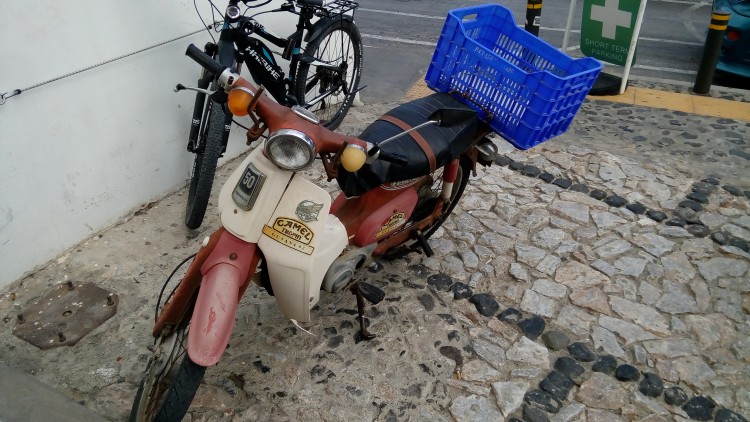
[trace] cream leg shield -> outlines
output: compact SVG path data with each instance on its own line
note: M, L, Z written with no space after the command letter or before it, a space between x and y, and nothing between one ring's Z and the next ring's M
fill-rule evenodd
M346 229L337 217L329 214L331 202L330 196L325 190L295 174L292 179L271 218L262 229L262 233L258 244L264 255L275 297L282 311L286 317L302 322L310 322L310 310L318 301L323 278L330 265L341 253L348 244Z

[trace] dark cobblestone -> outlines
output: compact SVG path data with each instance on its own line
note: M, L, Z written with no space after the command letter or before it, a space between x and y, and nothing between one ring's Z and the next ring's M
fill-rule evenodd
M540 389L535 389L527 392L524 397L526 403L532 404L550 413L558 413L562 405L561 401L557 399L548 393Z
M541 335L545 328L545 323L544 319L536 315L535 315L528 318L521 320L518 324L525 336L533 341Z
M513 161L510 162L509 167L511 170L518 171L524 168L525 164L521 162Z
M692 186L692 191L704 191L707 193L713 192L716 188L716 185L711 184L703 182L695 182Z
M569 392L575 384L569 376L556 371L552 371L540 382L539 387L543 390L547 392L555 398L562 401L566 400Z
M562 178L558 178L553 181L552 180L552 184L564 189L565 189L569 188L572 184L572 182L568 179Z
M738 187L733 185L729 185L727 184L728 185L723 185L722 188L727 192L735 196L741 196L743 195L743 191Z
M746 252L748 252L750 248L748 242L742 239L737 238L732 236L728 236L728 240L727 244L738 248Z
M544 182L549 183L553 181L554 180L554 176L551 174L547 172L543 172L539 174L538 178L544 181Z
M508 157L501 155L497 157L496 156L495 163L496 164L503 167L506 166L508 166L511 162L511 161Z
M673 217L672 219L668 220L665 224L668 226L684 227L687 223L684 219L677 217Z
M471 303L475 304L477 310L481 315L486 316L492 316L499 310L499 305L495 299L491 295L484 293L480 293L472 296L469 300Z
M613 195L608 197L603 201L606 203L610 206L615 207L621 207L627 204L627 203L626 199L620 196L616 195Z
M636 381L640 378L640 374L637 368L628 364L624 364L617 367L615 371L615 378L621 381Z
M691 419L702 421L707 421L711 420L716 406L714 402L708 398L702 396L698 396L692 398L681 407Z
M472 289L467 285L461 282L457 282L451 286L451 290L456 300L470 298L473 294Z
M575 381L580 384L584 377L585 369L574 359L570 357L564 356L557 359L554 364L554 368L558 371L566 375Z
M682 388L678 387L669 387L664 392L664 398L666 403L671 405L680 406L687 402L688 397L686 393Z
M726 234L719 232L713 232L710 237L713 241L720 245L726 245L729 241L729 239Z
M531 177L536 177L541 174L541 170L537 167L531 165L527 165L521 170L521 174Z
M617 366L617 361L615 357L610 355L604 355L599 357L592 367L592 371L604 373L609 375L613 374Z
M699 238L703 238L711 234L710 230L706 227L702 225L694 224L695 225L690 225L687 227L687 231L694 236Z
M667 219L668 217L664 212L655 210L648 210L646 214L649 218L655 221L660 222L661 222Z
M731 410L727 409L720 409L716 414L715 418L715 422L749 422L746 418L739 414Z
M508 308L501 312L497 317L499 319L505 322L512 323L517 323L520 321L522 314L518 309L512 308Z
M694 211L698 212L703 210L703 206L698 202L693 200L683 200L677 205L680 207L688 208Z
M708 184L716 186L718 186L720 183L719 179L715 177L711 176L702 179L702 182Z
M605 191L597 189L593 189L589 194L589 196L593 198L598 200L602 200L607 197L607 193Z
M596 358L596 356L584 343L576 342L567 347L568 351L576 360L584 362L593 362Z
M646 212L646 208L643 204L639 203L635 202L637 203L632 203L627 205L626 208L632 212L637 215L640 215Z
M569 189L569 190L577 192L585 193L589 193L589 189L587 185L579 183L575 183L577 184L572 184Z
M428 277L427 280L428 285L434 286L436 290L445 292L450 290L453 283L453 281L451 277L445 274L440 273L438 274L434 274Z
M707 204L709 201L708 195L705 195L701 193L696 192L692 192L687 195L688 199L696 201L702 204Z
M658 397L664 392L664 387L662 379L657 375L651 372L646 372L648 373L644 373L644 377L639 384L639 391L646 396L651 397Z
M523 409L523 418L524 422L549 422L549 418L547 414L541 409L532 405L524 404Z

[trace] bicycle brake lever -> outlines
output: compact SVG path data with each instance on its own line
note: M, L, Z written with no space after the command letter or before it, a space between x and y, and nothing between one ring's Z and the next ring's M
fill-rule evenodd
M188 90L197 92L202 93L208 95L212 95L214 92L204 89L193 87L188 87L181 84L177 84L174 89L174 92L178 92L184 90Z

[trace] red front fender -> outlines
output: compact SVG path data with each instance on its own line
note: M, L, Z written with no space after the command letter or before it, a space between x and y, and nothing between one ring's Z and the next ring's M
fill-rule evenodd
M226 349L233 328L237 306L245 287L257 264L259 256L256 244L248 244L225 231L221 236L214 250L200 269L203 276L191 320L190 330L188 336L188 354L192 361L202 366L210 366L216 364Z

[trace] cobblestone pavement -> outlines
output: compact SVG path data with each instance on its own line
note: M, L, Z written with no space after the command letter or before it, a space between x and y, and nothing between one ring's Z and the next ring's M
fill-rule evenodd
M230 348L221 363L208 371L187 420L192 421L504 421L675 421L694 420L746 421L750 412L750 178L747 171L749 122L727 121L588 100L569 132L531 151L519 152L502 144L498 165L478 169L454 214L431 240L435 256L412 255L371 267L364 278L385 291L385 301L368 309L369 328L379 336L368 343L358 336L352 294L323 295L308 335L284 319L267 293L253 287L243 299ZM0 293L0 361L33 375L110 420L125 419L146 361L155 298L165 277L219 222L212 215L197 233L182 227L183 191L143 208L111 229L102 231L33 274L13 284ZM118 314L73 346L40 351L10 334L15 314L66 280L93 282L120 295ZM353 109L343 130L356 134L389 104ZM237 160L222 168L217 181L223 181Z

